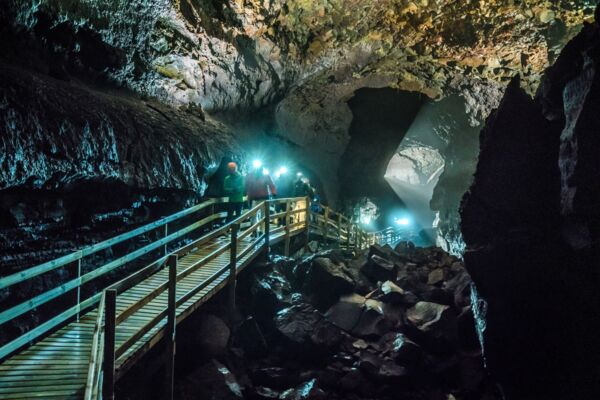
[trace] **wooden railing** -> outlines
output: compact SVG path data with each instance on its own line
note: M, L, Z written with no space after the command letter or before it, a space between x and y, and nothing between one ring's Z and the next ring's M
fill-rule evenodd
M7 323L67 293L76 293L76 304L6 344L0 347L0 360L59 326L78 317L80 313L98 305L85 390L85 399L112 398L115 379L115 365L122 363L127 352L141 339L150 332L160 332L167 341L167 381L172 387L175 334L177 319L177 309L220 278L226 276L231 306L235 305L235 287L239 264L262 252L268 252L272 244L271 237L278 237L277 242L283 242L283 252L289 256L292 236L304 232L308 241L311 230L326 240L333 240L349 248L361 249L377 241L394 241L394 232L387 231L368 233L345 216L322 205L323 214L311 212L309 198L290 198L260 202L233 221L215 229L213 223L224 219L226 213L216 211L216 206L226 203L226 199L212 199L170 216L59 258L8 276L0 278L0 290L27 282L49 272L75 265L77 277L48 290L0 313L0 325ZM82 261L99 252L149 234L154 231L161 232L161 237L109 262L96 266L82 274ZM118 345L115 339L117 327L163 293L167 294L168 306L142 325L126 340ZM89 295L82 296L81 286L106 275L154 251L158 251L153 261L117 282L102 285ZM140 299L117 312L117 295L164 269L168 267L168 278ZM229 262L209 277L196 284L177 298L176 291L179 282L208 263L229 251ZM178 259L202 247L216 238L224 236L229 239L185 269L178 270ZM180 223L187 217L193 218L192 222L170 233L169 224ZM194 238L189 237L198 232L201 236ZM244 246L238 246L243 240Z
M392 244L396 242L400 239L400 233L396 230L390 227L380 231L372 232L365 231L360 225L353 222L346 216L340 213L333 211L330 207L319 204L320 213L312 213L310 217L311 221L312 232L325 240L336 242L342 247L359 250L376 243L384 244L387 243Z
M79 316L81 311L96 305L100 301L101 295L99 291L84 298L81 295L82 286L102 277L106 278L108 274L121 267L125 266L154 251L162 249L163 256L155 262L155 268L166 260L167 246L183 239L201 228L205 228L214 222L224 218L226 213L214 213L214 205L225 203L224 199L211 199L195 206L154 222L85 248L59 258L19 272L0 278L0 290L7 290L11 287L26 283L47 273L64 268L74 267L76 271L76 278L60 284L21 303L0 312L0 326L9 322L39 307L68 293L76 292L76 298L75 305L68 308L52 318L40 324L26 333L0 347L0 359L4 358L21 347L35 340L66 321ZM82 274L82 262L103 250L109 250L116 245L122 245L153 231L160 231L163 237L102 265L96 266L91 266L89 272ZM209 215L197 220L190 224L174 232L169 233L169 224L200 213L207 210Z

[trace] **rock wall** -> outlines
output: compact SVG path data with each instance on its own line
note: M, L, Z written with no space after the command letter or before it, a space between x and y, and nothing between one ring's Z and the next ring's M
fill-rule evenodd
M462 229L467 246L465 263L475 283L479 326L488 367L502 386L506 399L591 399L600 396L599 372L600 348L594 331L600 321L598 317L600 276L598 272L600 200L598 185L600 166L597 155L600 149L599 124L599 97L600 26L586 25L582 32L567 45L556 62L548 71L534 101L519 88L516 80L510 85L500 106L489 118L481 135L481 152L474 182L462 205Z
M154 101L142 100L126 91L94 89L77 81L66 82L6 65L0 65L0 120L2 125L0 164L0 239L4 266L27 265L56 256L97 237L105 237L132 224L139 224L185 207L204 193L207 177L225 153L239 153L234 136L223 125L204 121L196 114L171 108ZM85 242L76 232L87 231Z

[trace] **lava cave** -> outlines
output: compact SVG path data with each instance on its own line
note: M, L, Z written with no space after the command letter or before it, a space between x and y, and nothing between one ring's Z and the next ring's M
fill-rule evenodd
M600 9L597 0L285 0L4 0L0 12L0 399L395 400L595 400L600 399L600 139Z

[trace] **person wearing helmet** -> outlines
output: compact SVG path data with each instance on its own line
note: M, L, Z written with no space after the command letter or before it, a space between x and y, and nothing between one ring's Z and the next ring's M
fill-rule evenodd
M244 178L242 174L238 172L238 168L236 162L231 162L227 164L228 170L228 174L224 180L224 189L225 193L229 198L229 202L227 210L227 220L228 222L240 216L242 211L245 192L245 187Z

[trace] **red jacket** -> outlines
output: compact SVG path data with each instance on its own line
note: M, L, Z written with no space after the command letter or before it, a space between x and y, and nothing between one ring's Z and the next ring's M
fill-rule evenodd
M250 173L246 178L246 189L247 195L249 200L260 199L266 199L277 194L275 185L269 175L265 175L261 173Z

